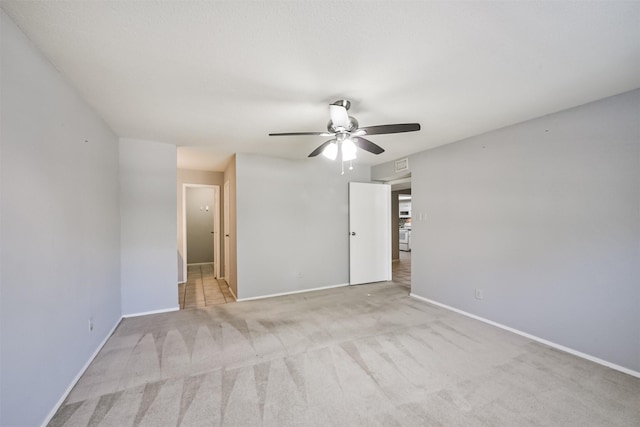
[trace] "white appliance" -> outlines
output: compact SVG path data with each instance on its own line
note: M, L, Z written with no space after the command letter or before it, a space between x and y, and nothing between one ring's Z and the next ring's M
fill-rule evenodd
M411 218L411 201L410 199L407 201L401 200L399 203L399 217L402 218Z
M399 250L404 251L410 251L411 249L410 243L411 237L411 230L409 229L402 229L402 227L399 231Z

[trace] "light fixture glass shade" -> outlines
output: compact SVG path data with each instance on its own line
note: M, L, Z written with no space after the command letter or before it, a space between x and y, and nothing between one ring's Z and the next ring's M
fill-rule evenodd
M322 153L325 157L331 160L335 160L337 157L338 149L337 144L336 142L332 142L332 143L326 146Z
M342 143L342 161L349 161L355 159L356 157L357 148L354 142L349 138L346 138Z

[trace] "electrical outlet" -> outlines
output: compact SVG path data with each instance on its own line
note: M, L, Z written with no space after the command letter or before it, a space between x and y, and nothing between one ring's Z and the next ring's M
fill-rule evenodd
M93 321L92 317L91 316L89 319L89 331L93 331L93 326L94 328Z
M482 300L484 298L484 294L482 289L476 288L475 291L475 298L479 300Z

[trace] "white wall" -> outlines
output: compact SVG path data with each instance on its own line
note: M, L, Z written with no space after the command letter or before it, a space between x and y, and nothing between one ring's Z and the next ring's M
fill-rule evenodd
M640 90L620 95L420 153L411 157L413 208L412 292L416 294L537 336L638 372L640 365ZM475 299L474 288L484 289L484 300ZM426 214L426 221L416 220L419 213Z
M0 11L1 43L0 75L1 85L0 236L0 426L35 426L43 422L85 364L120 318L120 280L118 186L118 139L4 13ZM94 321L94 330L89 332L89 317Z
M237 288L240 299L349 283L348 190L348 181L370 182L370 166L356 165L354 170L341 175L339 163L327 161L323 158L299 161L244 154L238 154L236 158L237 244Z
M176 213L176 146L157 142L128 139L120 139L120 184L122 314L127 315L174 309L179 309L178 298L176 253L177 220Z

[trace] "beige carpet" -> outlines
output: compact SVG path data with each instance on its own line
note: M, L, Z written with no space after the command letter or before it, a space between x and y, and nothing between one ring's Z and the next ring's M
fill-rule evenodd
M335 426L640 426L640 379L611 370L482 323L408 297L405 287L387 283L336 289L124 320L68 397L49 425L62 426Z

